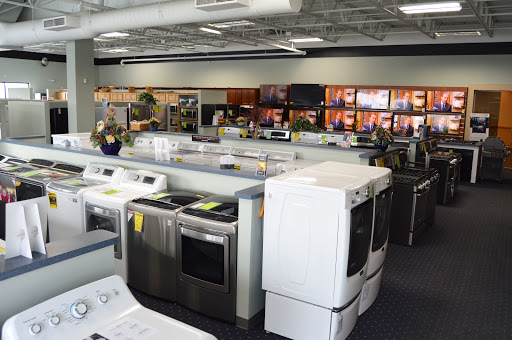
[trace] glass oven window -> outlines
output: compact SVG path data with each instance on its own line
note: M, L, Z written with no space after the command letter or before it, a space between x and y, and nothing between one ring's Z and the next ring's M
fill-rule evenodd
M225 284L224 279L224 245L212 243L182 235L181 234L182 250L182 272L187 275L201 280L223 286Z
M387 239L388 232L390 224L391 216L392 192L391 188L389 188L379 194L376 198L375 207L375 221L374 226L372 248L372 252L376 251L383 247Z
M41 197L45 195L45 188L43 184L36 184L28 183L21 181L20 180L20 185L16 187L16 197L17 201L21 201L36 198Z
M359 272L364 266L367 260L371 237L373 214L373 200L371 199L352 209L351 214L350 239L348 264L347 271L347 276L350 277Z

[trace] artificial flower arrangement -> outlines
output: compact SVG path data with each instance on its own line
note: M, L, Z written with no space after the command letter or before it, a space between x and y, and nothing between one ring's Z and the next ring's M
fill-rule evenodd
M371 141L374 145L379 146L386 148L394 142L394 138L390 130L381 126L376 126L375 130L371 133Z
M158 118L154 117L152 117L149 121L149 125L152 127L157 127L161 125L162 123Z
M114 106L110 105L106 112L106 123L102 120L98 121L94 130L93 129L90 136L90 140L94 148L103 146L107 144L112 144L116 142L115 141L128 143L131 148L133 145L133 141L129 133L124 126L120 125L116 122Z

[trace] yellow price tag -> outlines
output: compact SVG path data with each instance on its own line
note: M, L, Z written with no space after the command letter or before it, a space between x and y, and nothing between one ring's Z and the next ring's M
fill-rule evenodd
M48 193L49 202L50 208L57 208L57 201L56 194L54 193Z
M198 209L205 210L209 210L218 206L222 204L223 203L214 202L211 202L207 203L198 208Z
M224 135L225 131L225 128L220 128L220 135Z
M104 194L108 195L115 194L120 192L122 191L115 190L111 189L113 190L110 190L102 192Z
M182 159L181 158L177 158L176 161L181 162L182 162Z
M22 185L21 184L21 182L19 181L15 181L15 185L18 186Z
M396 159L397 167L400 168L401 167L400 160L398 157Z
M234 169L239 170L240 170L240 165L234 165Z
M248 130L246 129L242 129L242 137L245 138L247 137Z
M298 132L297 131L294 135L294 139L295 141L299 141L299 138L300 136Z
M384 159L380 158L382 159L377 159L376 162L377 167L384 167Z
M426 155L427 152L427 149L426 144L423 144L423 148Z
M5 248L0 247L0 253L3 253L7 251L4 249Z
M465 109L462 109L462 113L465 114Z
M143 219L144 215L141 213L136 212L134 213L135 223L135 231L140 232L142 232L143 223Z

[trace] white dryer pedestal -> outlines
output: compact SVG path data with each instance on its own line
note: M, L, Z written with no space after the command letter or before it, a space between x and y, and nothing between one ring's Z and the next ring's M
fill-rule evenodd
M378 295L380 290L380 286L383 273L383 267L381 267L376 275L372 276L371 278L367 279L362 289L362 292L360 297L359 310L359 315L362 315L373 303L376 299Z

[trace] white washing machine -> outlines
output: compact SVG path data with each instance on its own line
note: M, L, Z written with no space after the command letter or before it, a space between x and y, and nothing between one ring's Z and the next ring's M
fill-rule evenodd
M225 146L217 144L205 144L202 149L202 154L188 154L183 157L183 162L188 163L198 164L210 166L218 168L220 167L220 157L224 155L229 155L231 151L232 147L230 146Z
M265 183L265 200L262 287L266 292L265 330L296 340L344 339L350 334L358 318L360 295L366 276L373 217L373 201L371 195L371 180L362 178L302 169L267 179Z
M231 155L235 157L234 161L234 165L235 169L245 171L256 172L258 161L258 157L261 152L261 149L251 148L237 147L233 147L231 151Z
M91 143L89 138L91 134L90 132L84 132L80 133L56 134L51 135L53 144L56 145L68 146L77 148L88 149L94 149Z
M67 239L73 236L86 232L84 213L83 196L86 191L110 184L119 184L126 169L114 165L90 162L87 166L81 178L59 180L48 184L47 189L51 204L48 213L50 238L52 242L58 240Z
M295 159L291 161L279 162L276 166L276 174L279 174L286 173L309 167L310 166L322 163L321 161L307 160L301 159Z
M188 161L201 155L205 144L197 142L181 142L175 146L173 142L169 142L170 154L171 159L179 162L183 162Z
M267 170L267 175L277 175L281 173L278 169L278 164L285 162L293 161L296 157L295 152L278 151L272 150L262 150L260 153L268 155Z
M87 232L98 229L104 229L115 233L120 236L120 241L114 246L115 266L116 274L120 275L127 283L127 251L126 230L128 222L127 209L128 203L135 199L147 194L163 190L167 188L167 178L165 175L149 171L141 170L126 170L119 184L109 184L86 191L83 196L85 224Z
M41 340L58 340L81 339L87 340L110 339L137 339L166 340L170 339L191 340L216 340L214 336L198 329L143 307L133 296L121 277L115 275L83 286L57 296L13 316L6 321L2 329L2 340L36 339Z
M134 143L132 151L134 155L155 158L154 138L135 137Z
M341 174L368 178L372 180L374 208L373 209L372 234L371 245L368 258L368 267L366 280L361 293L359 309L359 315L365 312L373 303L376 299L380 290L384 262L387 249L389 228L391 219L392 189L392 174L391 169L380 167L368 166L335 162L328 161L308 168L308 170L326 173Z

